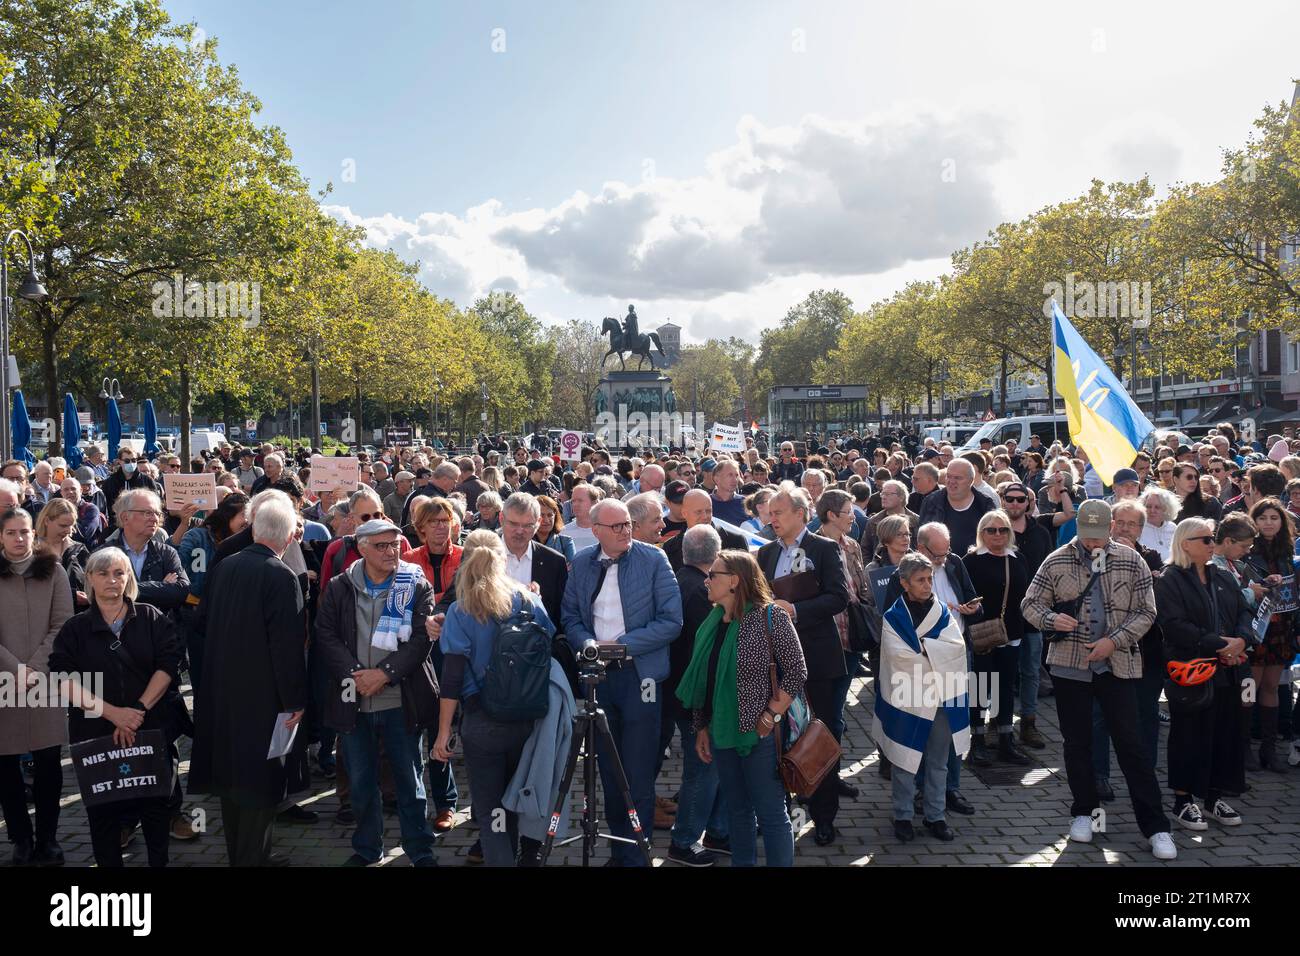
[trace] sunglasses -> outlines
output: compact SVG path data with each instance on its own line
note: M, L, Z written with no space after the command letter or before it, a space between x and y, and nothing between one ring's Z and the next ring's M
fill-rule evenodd
M1004 496L1003 499L1006 503L1028 503L1028 496Z
M355 515L356 519L360 522L366 522L383 517L383 512L370 514L364 513L359 513Z
M984 529L984 534L995 535L1004 535L1009 533L1010 529L1003 526L997 526L995 527L988 527Z
M1204 544L1212 544L1214 540L1213 536L1207 535L1199 536L1190 537L1186 540L1194 541L1198 541Z

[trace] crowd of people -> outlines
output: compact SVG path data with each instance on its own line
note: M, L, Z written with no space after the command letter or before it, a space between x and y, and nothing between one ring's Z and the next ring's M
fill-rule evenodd
M1106 486L1082 449L1040 440L963 450L913 434L839 434L797 456L794 441L754 442L738 453L582 448L578 460L561 461L541 432L522 443L483 437L463 454L414 445L360 453L356 484L312 493L312 449L225 446L191 460L93 448L76 470L60 459L3 462L0 480L0 674L26 689L54 675L62 699L45 707L0 707L0 800L15 865L59 865L64 747L105 737L126 748L145 730L161 731L177 767L182 739L193 741L188 776L175 772L170 793L86 807L95 863L111 868L139 833L151 866L166 866L171 842L202 839L186 796L216 795L231 865L280 866L291 861L274 847L275 826L313 826L321 815L300 803L316 775L333 779L352 851L343 864L369 866L384 857L384 813L397 814L402 852L417 866L437 866L439 838L464 821L453 755L461 752L479 838L468 859L490 865L538 866L572 737L577 655L594 642L627 648L596 689L618 751L596 753L613 867L646 864L634 837L667 831L668 860L685 865L791 866L795 858L794 800L776 769L783 750L817 719L842 744L852 690L872 698L876 767L890 788L895 838L914 841L916 812L931 839L957 839L948 816L980 813L960 788L964 769L1030 765L1050 735L1037 719L1039 698L1054 695L1070 793L1068 838L1088 843L1110 788L1111 750L1126 781L1138 828L1157 860L1176 857L1171 825L1196 830L1243 823L1230 801L1248 789L1247 771L1285 773L1294 765L1291 666L1297 652L1296 521L1300 519L1300 441L1277 436L1253 445L1224 423L1191 447L1173 440L1142 452ZM802 798L818 846L835 845L840 804L859 795L837 763ZM216 503L163 508L165 474L213 473ZM680 786L670 787L661 772L675 738L683 760ZM1162 723L1167 723L1167 799L1156 776ZM621 763L631 806L615 781Z

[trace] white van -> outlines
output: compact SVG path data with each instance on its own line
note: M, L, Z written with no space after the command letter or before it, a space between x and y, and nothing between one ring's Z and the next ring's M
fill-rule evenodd
M226 436L221 432L207 430L190 432L190 456L196 456L205 451L216 451L220 445L227 442Z
M1065 415L1038 415L1002 418L987 422L959 448L958 452L980 448L981 440L989 438L994 446L1003 444L1009 439L1016 439L1021 450L1029 448L1031 435L1037 434L1046 448L1058 439L1064 443L1069 443L1068 419Z

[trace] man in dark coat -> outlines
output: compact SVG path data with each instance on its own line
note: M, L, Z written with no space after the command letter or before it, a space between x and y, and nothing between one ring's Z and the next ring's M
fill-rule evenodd
M727 529L713 519L712 512L713 500L709 493L701 489L690 489L682 498L681 512L687 528L711 523L720 536L722 549L727 550L748 550L748 542L745 537ZM682 549L682 534L677 534L663 545L663 549L675 574L683 567Z
M804 489L778 492L769 502L769 521L778 539L760 548L756 557L762 571L778 593L790 593L786 588L796 588L794 601L778 599L777 603L789 613L795 625L808 669L805 691L810 707L839 741L843 733L845 700L851 680L834 616L848 608L849 592L840 547L834 542L806 530L812 506ZM834 826L842 787L837 765L807 802L814 821L814 840L820 847L832 844L838 836ZM811 575L785 585L778 585L779 579L806 574Z
M280 865L285 859L270 852L276 809L285 798L287 773L281 760L266 758L278 722L291 730L300 721L309 696L304 650L306 634L303 595L296 575L280 559L293 540L297 517L288 500L264 500L254 517L252 546L226 559L211 573L205 589L207 636L203 682L196 701L196 730L190 777L191 792L213 792L220 796L229 863L234 866Z
M161 495L162 490L153 479L138 469L137 454L129 446L122 446L119 451L118 458L121 464L119 469L102 482L100 487L105 499L105 513L111 527L116 525L114 505L117 498L124 490L144 488Z

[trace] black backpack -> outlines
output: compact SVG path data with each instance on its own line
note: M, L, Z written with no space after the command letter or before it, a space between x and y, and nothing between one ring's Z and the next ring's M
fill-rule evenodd
M523 605L500 624L481 686L480 699L488 715L497 720L510 721L535 720L546 715L549 705L549 679L551 655L551 637L537 621L529 606Z

